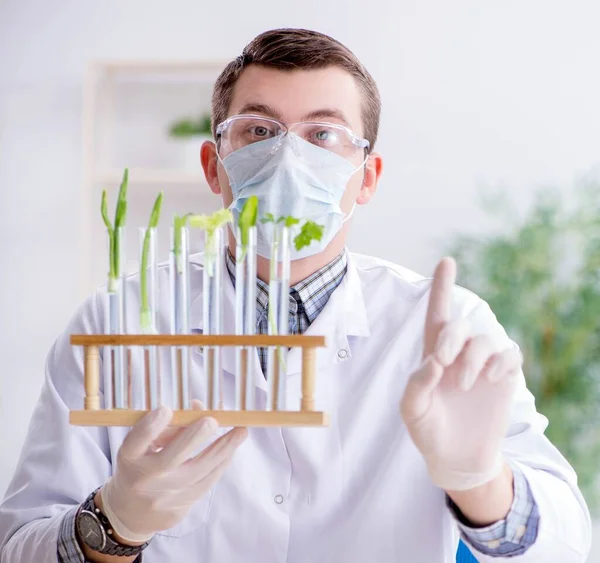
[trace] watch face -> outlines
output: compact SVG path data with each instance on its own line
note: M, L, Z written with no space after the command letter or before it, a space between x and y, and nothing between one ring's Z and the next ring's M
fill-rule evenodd
M82 509L77 520L78 531L82 541L94 551L99 551L105 547L106 541L105 532L97 517L92 513Z

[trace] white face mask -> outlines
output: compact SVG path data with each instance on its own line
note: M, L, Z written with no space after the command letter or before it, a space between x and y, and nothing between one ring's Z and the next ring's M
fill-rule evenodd
M233 198L230 208L237 223L242 208L250 196L258 196L259 221L257 225L257 253L269 259L274 236L274 225L270 223L262 224L259 219L269 212L276 218L291 216L301 220L309 220L325 227L320 241L312 241L310 245L298 251L292 246L290 259L295 260L320 253L328 245L354 210L346 217L339 206L350 177L363 166L357 168L343 157L308 142L290 132L283 139L275 138L252 144L231 153L222 160L230 182ZM256 153L263 154L267 143L278 149L267 157L256 158Z

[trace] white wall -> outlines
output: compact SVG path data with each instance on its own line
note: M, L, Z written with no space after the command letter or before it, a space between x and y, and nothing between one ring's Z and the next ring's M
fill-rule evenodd
M0 269L0 348L3 362L0 378L0 492L4 490L13 471L42 378L45 353L77 304L77 233L71 223L79 208L81 142L81 83L85 64L93 58L231 58L257 33L273 26L311 27L331 34L351 47L373 73L382 91L384 110L379 149L389 159L376 201L356 213L353 249L379 255L426 273L431 271L445 235L459 229L483 229L486 221L476 208L475 194L480 185L505 186L525 205L535 186L548 183L565 186L600 162L600 80L598 70L600 4L594 1L507 0L500 2L473 0L438 1L391 0L367 3L363 0L284 2L278 0L214 3L174 0L170 2L55 0L0 0L0 247L3 259Z

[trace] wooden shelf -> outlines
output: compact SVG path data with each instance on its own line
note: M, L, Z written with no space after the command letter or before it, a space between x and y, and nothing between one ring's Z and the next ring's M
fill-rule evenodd
M197 173L182 170L168 169L129 168L129 184L161 184L184 185L206 185L206 181L202 171L199 169ZM123 176L123 169L107 169L96 171L93 176L95 182L104 184L119 185Z
M170 426L186 426L203 417L214 417L220 426L229 427L271 427L306 426L321 427L330 425L326 413L314 411L236 411L214 410L210 411L184 410L174 410ZM150 411L144 410L118 410L88 410L70 411L69 419L71 424L81 426L114 426L129 427L133 425Z
M229 60L214 60L210 61L202 60L124 60L96 60L90 66L95 70L101 70L111 72L118 72L120 71L129 73L134 72L144 73L163 72L173 73L188 72L220 72L228 64Z
M166 96L161 104L168 104L168 94L183 89L189 90L191 84L202 93L196 105L200 108L209 106L211 87L229 60L178 59L107 59L94 61L87 65L83 85L82 108L82 189L79 218L81 252L78 260L80 297L83 301L96 287L93 273L96 256L94 249L94 233L99 207L98 187L116 189L121 181L124 167L128 165L130 173L130 184L134 189L145 185L173 190L175 198L181 195L187 198L188 192L199 187L198 194L210 194L200 163L189 170L185 168L185 159L176 161L176 169L152 168L151 158L133 160L126 155L118 154L126 160L122 164L115 160L118 109L125 96L130 95L129 89L131 85L155 91L161 95L152 103L160 101L160 96ZM143 130L137 132L141 146L153 142L152 138L146 138ZM179 114L180 107L174 102L172 120ZM140 167L131 166L130 162L141 162Z

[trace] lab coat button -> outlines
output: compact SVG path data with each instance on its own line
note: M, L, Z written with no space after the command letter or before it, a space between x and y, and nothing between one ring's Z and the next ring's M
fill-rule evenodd
M282 495L279 494L274 497L274 502L277 504L282 504L284 499Z
M520 541L522 539L526 532L526 527L525 525L521 525L517 528L516 533L516 539Z
M337 354L340 359L345 359L348 355L348 350L346 349L342 349L338 350Z
M486 544L489 549L497 549L500 545L500 540L494 540L487 542L487 544Z

